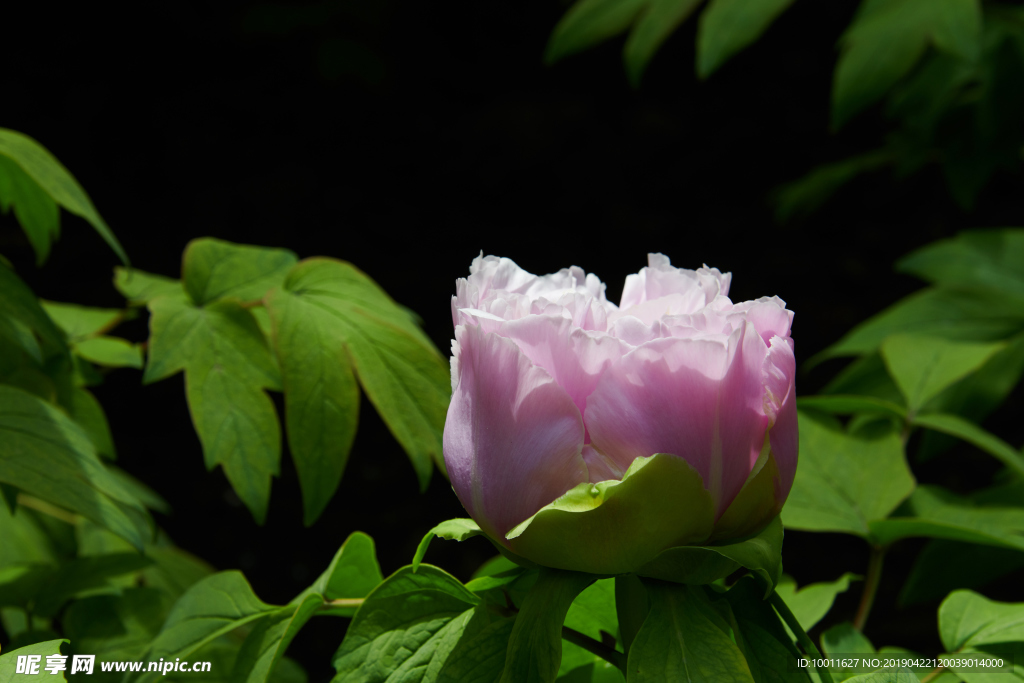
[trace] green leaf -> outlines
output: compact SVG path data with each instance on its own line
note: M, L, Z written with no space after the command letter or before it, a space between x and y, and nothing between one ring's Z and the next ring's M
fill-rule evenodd
M1000 438L976 425L955 415L936 414L916 415L913 420L913 424L954 436L967 442L992 455L1009 468L1019 474L1024 474L1024 457Z
M130 305L142 305L159 296L185 296L183 284L178 280L159 275L152 274L133 268L115 267L114 286L127 300Z
M229 301L216 302L200 308L178 298L160 297L149 302L151 312L149 357L144 376L145 384L184 370L187 397L192 418L203 447L205 461L208 468L221 464L234 489L259 523L265 518L270 492L271 477L278 475L280 456L280 429L273 404L263 389L280 387L278 373L264 337L251 314L237 303Z
M471 537L484 534L483 532L474 520L467 518L456 518L439 523L423 537L418 546L411 563L412 571L415 572L425 556L431 542L435 536L447 540L463 541Z
M335 555L328 567L309 588L291 602L296 603L311 594L317 594L327 601L342 599L364 598L384 580L375 553L375 546L372 538L362 532L354 532L345 541ZM333 607L323 613L339 616L352 616L357 609L353 607Z
M39 656L38 665L35 675L51 675L45 668L47 664L47 657L51 655L60 654L63 646L69 642L65 639L56 639L32 644L0 654L0 683L19 683L36 679L28 677L33 674L16 674L18 656ZM66 671L61 671L59 677L52 680L66 680Z
M85 431L98 454L112 459L116 458L116 453L108 422L101 406L91 392L81 387L76 387L72 394L72 403L70 413L71 418Z
M35 596L34 613L44 617L53 617L68 599L84 591L99 588L108 584L109 579L135 572L150 565L153 561L137 553L126 552L76 558L62 565L50 581L48 588Z
M824 395L798 397L798 408L805 410L814 410L831 414L877 414L890 416L902 420L906 418L906 409L897 404L870 396Z
M972 591L958 590L949 595L939 608L939 630L943 645L950 652L955 652L965 648L1005 642L1024 641L1024 603L1003 603L990 600Z
M632 85L638 88L643 73L654 54L675 30L696 8L703 0L650 0L635 22L624 48L624 58L628 76Z
M653 580L645 580L651 603L649 614L634 641L628 656L627 677L630 683L662 682L669 680L692 681L739 682L752 683L754 679L743 653L730 636L730 626L710 602L700 587L668 584Z
M924 52L929 41L944 51L952 52L969 59L975 57L979 49L981 14L979 0L864 0L854 20L841 39L842 53L836 68L833 85L833 127L838 128L860 111L880 98L908 73Z
M350 453L358 422L359 390L348 353L338 342L344 332L317 307L292 293L277 289L269 294L267 309L270 315L273 343L280 365L285 397L285 411L289 446L296 466L303 495L305 525L310 525L318 518L338 487Z
M908 296L874 317L857 326L835 344L808 361L809 366L827 358L863 354L877 349L886 338L894 334L909 333L938 336L949 340L978 341L992 341L1004 339L1024 330L1024 306L1022 302L1006 295L989 291L958 291L930 288Z
M183 257L183 283L194 303L201 306L217 299L232 297L245 301L261 299L267 291L281 284L290 268L298 262L297 256L289 250L236 244L212 238L199 238L191 241L186 247Z
M902 668L895 670L885 670L857 675L847 679L845 679L845 683L920 683L920 681L913 671L907 668Z
M472 611L457 641L447 654L436 677L432 678L434 668L428 667L422 679L422 683L428 683L432 680L438 683L495 683L503 669L509 640L514 624L513 620L499 617L483 605L477 605ZM445 643L446 649L451 643Z
M404 567L380 584L367 598L355 616L333 660L337 674L334 681L356 680L371 681L400 680L412 670L425 667L428 671L438 671L447 656L463 634L480 600L453 577L432 565L422 565L415 574L410 567Z
M835 657L839 655L873 655L876 651L872 643L858 630L849 622L842 622L823 632L821 636L821 646L825 657ZM835 679L841 681L850 678L857 672L857 668L844 669L832 666L831 670Z
M139 369L143 368L143 356L140 344L134 344L122 338L106 336L98 336L78 342L72 347L75 354L98 365L109 367L130 367Z
M19 507L13 513L7 505L1 505L0 510L0 536L5 540L0 545L0 568L23 564L57 564L59 553L42 525L38 524L27 508Z
M255 596L249 584L241 573L236 571L224 571L210 576L193 585L174 604L159 634L146 651L146 660L185 658L216 638L265 615L277 612L281 609L264 603ZM135 680L148 681L159 677L159 673L144 672Z
M918 487L899 511L901 516L871 522L871 536L877 543L886 544L902 538L913 537L929 537L1014 548L1024 550L1024 507L994 506L978 506L937 486L926 485Z
M0 386L0 481L10 484L31 495L78 513L124 538L140 549L150 534L150 521L142 504L104 468L85 432L60 410L28 393L12 387Z
M1024 271L1020 268L1024 260L1024 229L1004 229L1000 230L975 230L960 233L955 237L937 241L915 251L896 262L896 271L914 275L931 283L957 287L975 287L1010 292L1024 296Z
M835 162L824 164L814 168L801 178L787 183L774 190L772 198L775 208L775 218L778 223L785 224L794 219L811 215L845 185L861 175L881 168L893 162L893 152L883 148Z
M806 669L801 669L794 666L796 659L801 656L784 626L768 601L763 600L763 586L752 575L740 579L724 596L730 605L738 628L737 640L740 644L755 681L766 683L806 683L810 680Z
M958 588L976 589L1000 577L1024 568L1024 553L1017 549L944 540L933 540L928 543L917 556L900 594L899 601L900 605L913 605L938 599Z
M146 555L154 561L154 565L141 572L146 585L159 589L174 599L178 598L193 585L214 573L214 569L204 561L175 546L154 546L146 549Z
M67 348L62 333L40 305L33 292L7 266L0 264L0 318L10 318L21 323L30 330L34 331L52 351L67 353Z
M733 544L714 546L683 546L670 548L662 552L653 560L637 570L638 575L664 580L697 585L710 583L714 580L728 576L742 566L762 576L772 587L778 582L781 572L781 555L783 536L783 526L780 518L776 518L755 537Z
M447 363L407 313L370 279L350 264L325 258L306 259L291 270L280 292L275 291L266 299L273 318L281 314L274 309L283 301L284 292L306 305L296 311L305 311L325 333L319 339L332 345L319 351L305 351L324 360L346 354L365 393L412 461L422 489L427 486L434 462L444 470L441 437L450 397L450 370ZM286 356L283 362L285 366L296 360ZM342 387L335 377L335 388Z
M951 385L981 367L996 353L1004 348L1006 344L953 341L931 336L907 334L897 334L887 338L881 345L881 354L890 372L903 394L911 411L916 412L932 398Z
M700 78L707 78L731 57L757 40L773 21L792 4L792 0L711 0L700 18L697 41L697 72Z
M632 25L638 14L649 4L650 0L580 0L571 7L554 28L546 49L545 58L546 63L551 64L565 57L593 46L623 32Z
M895 433L872 439L850 436L807 413L801 413L799 418L800 464L793 486L782 513L784 524L790 528L811 531L833 531L867 536L871 530L869 523L885 518L914 490L915 481L906 464L900 439Z
M67 169L40 144L24 134L8 129L0 128L0 156L5 156L15 161L28 176L58 204L71 213L80 216L90 223L123 262L128 264L128 258L116 237L100 216L86 193Z
M596 640L602 643L609 635L613 640L619 629L616 611L615 584L616 579L603 579L595 582L585 589L575 598L566 615L564 625ZM596 665L605 660L570 642L563 640L559 676L564 675L581 666Z
M289 645L302 627L324 603L318 595L309 595L300 602L267 615L257 621L246 638L239 652L230 679L235 683L263 683L267 681L282 658Z
M863 577L850 573L844 573L840 578L834 581L809 584L798 590L795 579L788 576L783 576L775 590L794 614L804 631L809 631L829 612L837 595L846 591L852 581L859 580Z
M41 306L60 329L64 331L70 341L74 342L105 333L113 328L124 319L125 311L119 309L97 308L73 304L40 300Z
M561 630L570 607L577 595L595 579L592 575L547 568L542 568L536 582L529 592L517 616L508 643L508 648L500 683L552 683L558 674L562 653Z
M41 266L48 257L52 242L60 236L60 219L57 205L42 188L31 179L13 159L0 154L0 213L6 213L13 206L16 217L36 253L36 264Z

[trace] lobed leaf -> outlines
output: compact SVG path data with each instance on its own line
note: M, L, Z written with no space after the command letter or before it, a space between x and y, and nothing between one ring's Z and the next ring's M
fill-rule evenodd
M159 275L152 274L133 268L115 267L114 286L128 301L129 305L142 305L159 296L184 296L185 292L181 281Z
M1008 292L1024 296L1024 273L1019 265L1024 262L1024 229L1003 229L999 230L975 230L959 233L956 237L936 241L917 250L899 260L896 265L897 271L914 275L931 283L954 287L979 288Z
M950 652L955 652L968 647L974 647L997 643L1024 641L1024 603L1003 603L990 600L972 591L959 590L950 594L939 608L939 630L943 645Z
M236 298L244 301L259 300L271 289L280 285L288 272L298 261L297 256L289 250L236 244L212 238L198 238L189 242L184 251L182 273L184 286L194 303L200 306L219 299Z
M886 518L915 489L915 481L906 464L900 439L893 431L879 438L857 438L829 425L808 413L801 413L799 421L800 463L793 486L782 513L784 524L790 528L811 531L833 531L868 536L872 531L872 522Z
M233 487L259 523L265 518L269 497L271 477L278 475L280 455L280 429L273 405L263 388L280 388L279 375L262 333L249 311L233 301L218 301L200 308L181 298L163 296L151 301L150 344L144 382L150 383L184 369L187 397L192 418L203 447L207 468L221 464Z
M881 353L891 375L901 390L911 411L916 412L930 400L951 385L980 368L996 353L1004 348L1005 344L952 341L932 336L905 334L897 334L887 338L881 345Z
M791 610L804 631L809 631L829 612L837 595L846 591L849 587L851 582L863 578L855 574L847 572L834 581L809 584L798 590L795 579L784 575L776 586L775 591Z
M328 567L308 589L294 599L292 603L298 602L313 594L319 595L326 601L345 599L364 598L382 582L383 578L375 553L375 546L372 538L361 532L353 532L345 541L336 553ZM351 616L356 612L356 607L332 607L322 613L338 616Z

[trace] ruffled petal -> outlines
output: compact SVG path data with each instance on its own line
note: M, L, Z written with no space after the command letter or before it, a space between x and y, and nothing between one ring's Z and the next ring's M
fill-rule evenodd
M666 452L683 458L699 472L714 502L717 519L741 489L758 458L769 420L763 413L763 364L767 349L752 325L746 324L725 340L712 338L658 339L635 349L608 370L586 402L585 421L593 445L626 470L635 458Z
M487 333L475 325L456 328L458 362L453 367L459 375L448 412L443 439L445 461L453 488L468 512L492 538L503 539L508 531L576 485L588 480L587 468L581 454L584 436L582 417L570 397L545 370L532 364L510 339Z
M731 273L722 273L716 268L708 268L706 265L696 271L672 266L668 257L662 254L648 254L649 265L638 273L627 277L620 303L620 308L625 310L641 304L674 294L679 295L686 301L685 310L678 310L674 313L687 313L694 312L705 306L718 296L727 296L731 280Z
M773 423L770 428L769 435L772 452L778 466L782 486L779 491L780 500L785 500L792 486L797 465L798 453L798 432L795 384L796 365L793 339L776 336L771 339L771 345L764 362L765 389L765 412Z
M565 318L534 315L517 320L505 322L498 331L500 335L512 339L533 364L546 370L562 389L566 391L582 415L586 407L586 399L594 389L604 372L630 349L617 339L603 334L592 334L573 326L572 321Z

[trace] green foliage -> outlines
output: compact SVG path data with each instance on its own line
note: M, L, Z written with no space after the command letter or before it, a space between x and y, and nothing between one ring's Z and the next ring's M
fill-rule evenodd
M266 390L284 391L288 443L302 487L306 525L317 519L337 489L356 433L360 385L410 457L422 488L426 488L434 463L443 468L440 439L450 393L450 374L445 362L408 313L391 299L373 281L348 263L322 258L299 261L291 251L241 245L205 238L191 242L185 252L181 282L136 271L118 270L114 282L132 304L146 303L151 311L149 352L144 381L157 381L184 369L189 406L208 469L220 464L235 490L259 523L265 519L272 479L279 471L281 436L278 418Z
M710 0L707 7L700 17L697 42L697 73L702 78L707 78L731 57L757 40L773 21L792 4L793 0Z
M776 588L776 592L784 601L791 610L804 630L808 631L812 628L829 612L837 595L846 591L850 586L851 582L863 578L851 573L844 573L840 578L834 581L807 585L798 590L796 582L792 577L783 576Z
M128 263L128 258L117 239L96 210L89 197L67 169L41 145L30 137L12 130L0 128L0 211L6 213L13 204L16 215L36 253L38 263L42 264L48 256L51 244L59 235L59 221L58 206L87 220L124 263Z
M788 528L818 531L835 531L867 536L871 533L870 523L886 518L914 490L915 481L905 462L899 437L891 430L872 438L864 438L846 434L836 426L810 413L800 413L800 464L793 487L782 513L784 522Z
M47 656L61 653L68 640L56 639L43 642L38 642L7 652L0 654L0 683L19 683L25 680L32 680L27 673L16 673L18 656L40 656L38 668L34 675L53 675L45 669L47 662ZM66 680L66 671L59 671L59 677L52 680Z

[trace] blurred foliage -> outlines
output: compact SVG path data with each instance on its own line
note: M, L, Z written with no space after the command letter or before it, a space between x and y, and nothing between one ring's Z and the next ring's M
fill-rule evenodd
M818 167L800 179L778 189L773 198L777 219L782 222L809 214L822 205L838 189L861 174L888 168L900 180L931 164L941 168L951 195L964 210L973 206L981 190L999 170L1020 176L1024 144L1024 9L1015 3L974 0L862 0L849 26L839 38L839 55L832 80L831 126L834 132L879 103L891 130L877 148ZM550 64L628 31L622 55L630 82L638 87L648 64L664 41L703 4L700 0L578 0L552 31L546 55ZM697 76L707 79L731 57L754 43L793 0L709 0L699 12L696 47Z

